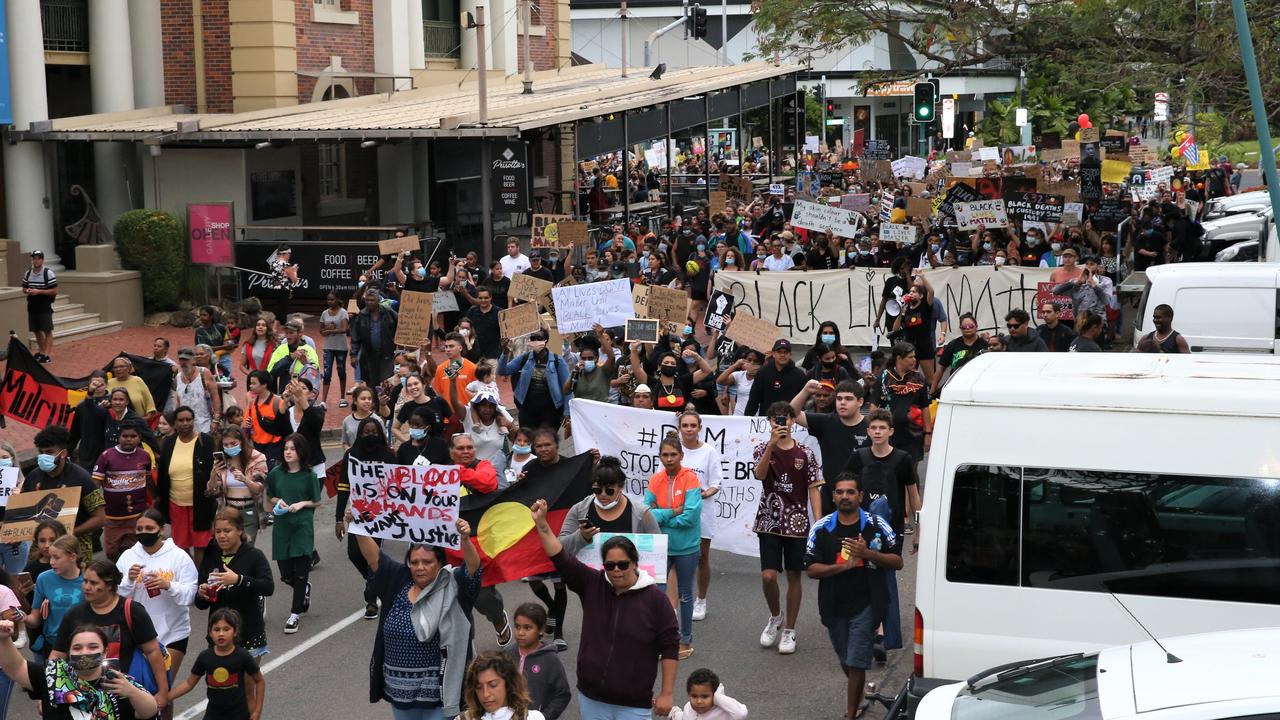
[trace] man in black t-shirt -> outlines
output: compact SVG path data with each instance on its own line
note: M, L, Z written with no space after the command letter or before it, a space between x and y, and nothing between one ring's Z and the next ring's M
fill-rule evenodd
M524 271L524 274L539 278L552 283L556 282L553 270L543 264L543 250L532 250L529 257L530 263L530 268Z
M482 286L477 293L478 305L470 307L467 311L466 317L471 322L476 334L476 347L482 358L489 360L496 360L501 353L500 340L500 330L498 318L499 309L494 305L492 291L488 286Z
M37 466L26 473L21 492L47 491L62 488L78 488L80 492L79 502L73 531L79 543L80 557L87 559L93 556L93 537L100 532L106 521L104 491L92 478L88 470L69 461L70 435L67 429L58 425L51 425L38 432L33 441L38 453ZM0 520L4 512L0 510Z
M861 509L861 495L857 478L846 473L837 477L833 493L837 510L818 521L810 531L806 547L805 565L808 576L819 580L819 611L847 680L847 718L858 717L863 709L863 693L866 672L874 662L873 647L877 625L889 621L885 613L891 601L889 590L891 582L884 573L903 568L899 539L888 522Z
M1067 352L1076 334L1070 326L1060 321L1058 307L1052 302L1044 302L1040 308L1040 317L1043 324L1036 329L1039 336L1044 342L1049 352Z
M835 508L831 490L834 486L834 479L845 467L851 455L869 445L867 419L860 413L865 393L860 384L852 381L841 382L835 389L835 413L807 413L802 410L811 394L817 391L820 384L817 380L809 380L801 391L790 403L797 414L796 422L809 430L810 435L818 440L822 456L822 470L825 483L822 487L822 511L824 515L833 512Z
M873 505L879 498L884 497L891 510L884 516L898 535L903 536L907 531L910 514L922 506L914 461L910 454L891 445L889 439L894 432L891 413L878 408L867 415L867 432L870 438L870 446L853 451L844 469L860 479L863 510L874 512ZM918 548L918 535L912 545Z

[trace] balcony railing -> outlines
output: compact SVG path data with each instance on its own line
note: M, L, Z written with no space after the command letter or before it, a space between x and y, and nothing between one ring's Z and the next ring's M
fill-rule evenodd
M459 58L461 45L461 27L458 21L446 21L424 20L423 27L425 56L431 58Z
M88 0L41 0L41 8L44 48L48 51L79 52L88 52L89 46Z

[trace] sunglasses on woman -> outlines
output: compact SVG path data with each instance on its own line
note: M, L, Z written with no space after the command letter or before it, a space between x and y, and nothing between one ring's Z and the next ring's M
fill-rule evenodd
M616 494L618 490L616 487L608 486L594 485L592 488L592 492L597 495L603 494L610 497Z
M624 571L628 570L631 566L631 560L625 560L623 561L603 561L603 568L607 571L621 570Z

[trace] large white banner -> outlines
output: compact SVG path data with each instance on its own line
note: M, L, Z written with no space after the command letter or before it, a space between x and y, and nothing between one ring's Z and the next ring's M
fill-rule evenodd
M776 273L721 272L715 275L715 288L734 297L734 312L755 315L778 325L784 337L796 343L811 344L815 342L819 324L825 321L836 322L843 345L869 347L872 343L872 326L889 271L885 269L856 268L850 269ZM1034 309L1037 282L1048 282L1052 270L1047 268L978 266L955 268L943 268L926 271L926 277L943 303L952 327L956 329L958 316L968 311L975 315L980 332L1005 332L1004 315L1014 308Z
M722 490L705 501L714 504L716 525L712 548L754 557L758 556L758 540L752 529L760 496L761 483L754 478L752 458L755 445L766 441L769 435L769 423L766 417L703 416L703 441L713 445L722 456ZM660 441L669 432L678 431L676 416L673 412L641 409L575 398L571 400L570 413L573 420L572 438L576 453L596 447L601 454L618 457L627 478L626 493L633 501L642 502L650 478L662 468L658 455ZM793 426L793 437L816 449L816 444L801 426Z

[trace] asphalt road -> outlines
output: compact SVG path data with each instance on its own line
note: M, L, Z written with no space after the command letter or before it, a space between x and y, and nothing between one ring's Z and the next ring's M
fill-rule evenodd
M758 560L713 550L708 618L695 624L694 656L680 664L676 700L685 703L684 680L691 670L707 666L717 672L730 695L746 703L754 718L840 718L843 714L845 681L817 614L817 581L804 579L804 601L797 629L798 651L789 657L759 646L758 638L768 616L760 588ZM264 718L391 718L389 705L368 703L368 669L377 621L363 620L362 580L346 559L345 541L340 544L333 535L333 499L316 512L316 539L323 563L312 572L313 602L296 635L284 635L281 628L288 613L288 588L281 585L267 603L270 653L264 660L267 688ZM870 671L868 678L886 688L898 688L910 673L912 605L915 590L914 557L908 555L904 572L900 573L905 649L889 652L890 663ZM571 592L566 622L569 650L560 655L573 682L581 605ZM204 685L177 702L175 717L185 720L204 717ZM521 602L536 600L525 584L509 583L499 587L509 612ZM15 692L8 717L17 720L38 720L33 703ZM475 641L479 650L497 649L491 626L480 616ZM206 626L206 612L192 609L192 624L197 629ZM270 556L270 530L260 534L260 547ZM579 720L576 699L562 718ZM404 550L393 543L388 550L395 557ZM327 448L331 459L337 459L341 448ZM865 717L881 718L883 710L872 710ZM193 659L187 659L180 673L185 677ZM192 640L193 654L199 642Z

